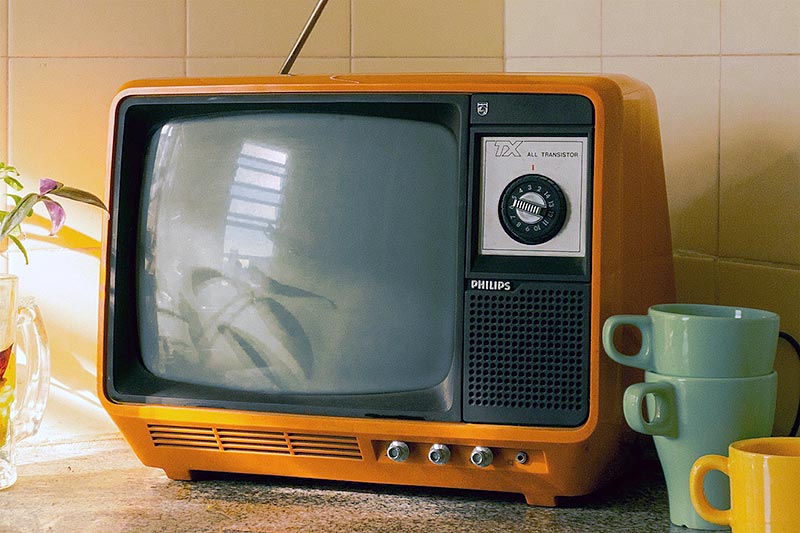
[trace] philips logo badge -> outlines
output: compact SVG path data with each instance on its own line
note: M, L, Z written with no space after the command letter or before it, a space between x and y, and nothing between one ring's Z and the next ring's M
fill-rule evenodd
M487 115L489 111L489 103L487 102L478 102L476 106L476 110L478 115L482 117Z
M506 291L511 291L512 287L511 282L507 281L485 280L470 280L470 289L477 290Z

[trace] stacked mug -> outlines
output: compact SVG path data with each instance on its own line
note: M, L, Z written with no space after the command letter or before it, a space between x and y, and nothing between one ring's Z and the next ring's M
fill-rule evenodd
M635 431L653 436L656 449L666 480L671 523L696 529L722 529L720 525L704 520L693 508L689 488L690 471L696 460L707 454L724 455L735 441L772 435L777 389L777 375L773 369L779 330L779 317L771 312L748 308L692 304L663 304L650 307L647 315L618 315L608 318L603 329L603 344L607 355L621 364L645 370L644 382L631 385L624 393L623 410L627 422ZM721 471L710 469L702 480L705 498L716 509L730 508L729 480ZM620 353L614 343L614 333L621 325L635 328L641 332L641 349L634 356Z

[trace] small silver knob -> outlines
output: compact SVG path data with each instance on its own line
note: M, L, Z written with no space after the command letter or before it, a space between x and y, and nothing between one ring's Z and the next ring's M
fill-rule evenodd
M408 446L405 442L399 441L394 441L389 444L387 451L387 455L390 460L400 463L405 461L408 459L410 451Z
M472 451L470 455L470 459L471 463L477 466L482 468L487 467L492 463L493 459L493 454L490 448L480 446L476 446Z
M428 453L428 457L431 462L438 465L443 465L447 463L451 457L451 453L449 447L445 445L441 444L433 444Z

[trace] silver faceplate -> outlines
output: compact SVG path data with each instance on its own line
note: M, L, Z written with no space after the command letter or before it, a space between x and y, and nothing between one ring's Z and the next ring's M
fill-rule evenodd
M586 235L585 226L588 222L588 139L584 137L544 137L490 136L482 138L481 201L479 244L480 253L484 255L582 257L586 255ZM523 244L511 238L502 227L499 214L499 201L506 186L516 178L525 174L541 174L553 180L562 190L567 202L567 212L565 224L559 233L549 241L536 245Z

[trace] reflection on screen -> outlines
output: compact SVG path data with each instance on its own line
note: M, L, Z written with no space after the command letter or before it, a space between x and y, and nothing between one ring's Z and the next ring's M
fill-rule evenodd
M274 113L230 115L171 121L152 137L145 178L139 266L140 323L144 364L154 374L172 380L269 393L362 393L418 390L434 386L446 377L453 361L457 290L459 204L457 146L453 132L439 124L399 119L351 115Z

